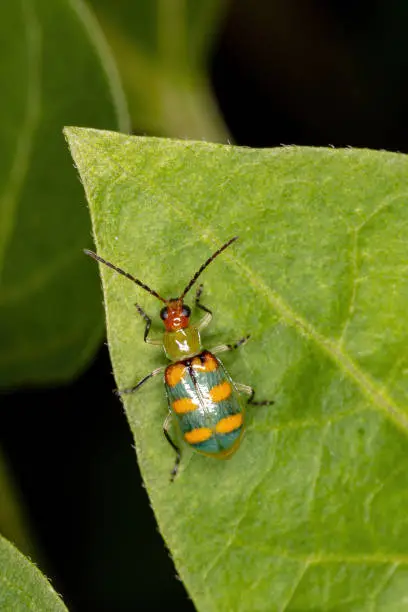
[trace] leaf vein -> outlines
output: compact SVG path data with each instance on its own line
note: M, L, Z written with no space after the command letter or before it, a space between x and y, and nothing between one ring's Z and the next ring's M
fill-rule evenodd
M384 590L387 585L390 581L399 567L399 563L393 563L389 568L384 571L383 579L379 581L376 587L372 592L368 598L372 600L373 606L373 612L375 608L376 601Z
M408 554L398 554L382 552L366 553L333 553L324 551L315 553L301 554L290 553L282 549L272 550L267 546L261 546L257 541L256 549L264 552L272 558L281 559L285 559L293 561L297 561L311 565L334 564L365 565L378 565L382 564L387 565L393 564L404 565L408 565ZM252 550L251 546L240 545L240 548L244 549Z
M245 506L243 511L230 531L230 535L225 545L208 567L203 577L203 582L206 583L207 579L210 574L217 566L222 558L232 546L236 539L239 528L248 515L248 507L253 496L265 480L269 477L269 473L273 466L275 460L277 444L273 444L273 451L272 458L267 469L263 473L262 477L258 481L251 490L245 501Z
M320 437L320 443L315 456L315 473L312 480L309 492L307 498L304 502L308 505L309 514L311 514L313 507L317 485L321 472L325 440L330 426L330 422L328 422L323 429L322 433Z
M359 237L362 231L373 219L376 216L388 208L391 207L394 202L401 198L407 197L407 193L402 192L396 195L394 194L385 199L358 225L352 229L353 235L353 246L351 256L351 264L350 264L352 279L352 287L349 305L347 315L340 335L338 340L339 346L343 347L346 334L354 313L357 295L357 289L358 285L361 280L358 276L359 244Z
M299 573L295 577L293 585L287 601L283 603L281 607L279 608L279 612L283 612L288 609L289 606L294 597L296 592L300 585L308 569L309 565L307 559L300 568Z

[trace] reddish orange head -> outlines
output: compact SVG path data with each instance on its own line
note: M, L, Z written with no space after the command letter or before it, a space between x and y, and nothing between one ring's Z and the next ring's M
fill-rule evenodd
M189 322L191 311L189 307L183 304L183 300L179 298L175 299L171 299L167 301L167 305L160 311L160 316L164 323L166 331L176 331L180 329L183 329L189 326Z

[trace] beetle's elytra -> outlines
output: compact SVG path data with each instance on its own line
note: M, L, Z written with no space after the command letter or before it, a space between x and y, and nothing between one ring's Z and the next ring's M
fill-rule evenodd
M212 320L212 311L201 303L202 285L198 287L195 299L195 306L205 313L197 325L190 324L191 310L184 302L184 298L208 265L238 238L234 236L210 256L194 275L178 298L165 299L145 284L127 272L89 250L83 252L129 279L164 303L160 316L166 328L162 339L151 339L149 335L151 319L138 304L134 304L145 323L144 341L152 345L163 347L167 358L172 361L171 365L159 367L139 381L136 385L119 393L134 393L150 378L164 372L164 384L168 400L169 412L163 426L164 435L176 453L176 461L171 473L171 481L176 476L181 457L179 446L170 436L169 428L171 417L176 422L180 434L185 442L198 452L219 459L227 459L236 451L239 446L245 427L245 410L240 396L245 393L248 397L247 404L262 405L272 404L273 401L254 402L255 392L253 388L244 384L234 382L216 355L242 346L248 340L249 334L234 344L223 344L215 347L210 351L202 349L201 332Z

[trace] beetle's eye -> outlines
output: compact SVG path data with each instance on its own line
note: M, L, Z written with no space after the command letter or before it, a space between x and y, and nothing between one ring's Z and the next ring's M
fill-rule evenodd
M163 320L167 319L168 315L168 311L167 307L163 307L160 312L160 316L162 320Z
M190 317L191 313L191 310L189 306L185 305L183 305L182 312L182 316L186 317Z

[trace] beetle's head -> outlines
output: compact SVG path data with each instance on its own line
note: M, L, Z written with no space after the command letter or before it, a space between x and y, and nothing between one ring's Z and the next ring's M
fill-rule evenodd
M184 304L182 298L168 299L166 306L163 307L160 312L160 316L164 324L167 331L176 331L188 327L191 314L191 310L188 306Z

